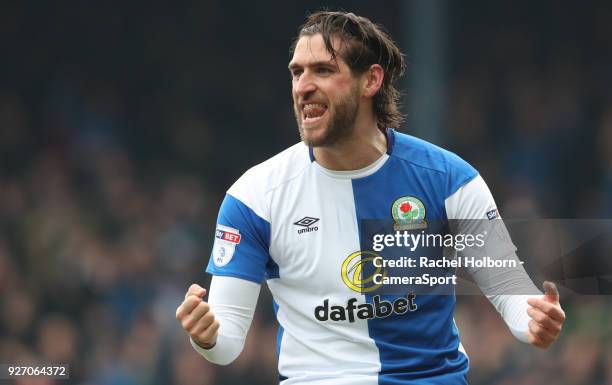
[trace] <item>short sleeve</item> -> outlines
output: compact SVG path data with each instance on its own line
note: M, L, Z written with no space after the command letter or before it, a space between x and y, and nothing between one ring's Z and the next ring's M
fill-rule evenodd
M481 176L477 176L461 187L445 201L445 207L451 230L455 234L486 234L484 248L472 248L469 250L477 255L481 253L488 256L501 257L507 256L516 252L516 247L513 243L498 210L490 190Z
M270 259L269 251L270 235L270 226L269 222L260 217L249 207L244 203L230 194L226 194L219 211L213 248L206 271L214 275L235 277L244 279L260 284L264 279L267 265Z

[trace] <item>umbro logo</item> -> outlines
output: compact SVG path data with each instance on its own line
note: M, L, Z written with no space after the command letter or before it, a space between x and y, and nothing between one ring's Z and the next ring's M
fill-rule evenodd
M318 231L318 227L313 225L319 221L319 218L315 218L306 216L293 224L304 228L298 229L298 234L302 234L307 232Z

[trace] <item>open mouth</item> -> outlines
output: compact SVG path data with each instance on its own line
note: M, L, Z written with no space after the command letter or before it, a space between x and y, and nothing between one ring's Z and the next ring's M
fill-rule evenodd
M303 105L302 112L302 118L303 124L308 126L313 125L320 121L325 115L327 111L327 105L319 103L309 103Z

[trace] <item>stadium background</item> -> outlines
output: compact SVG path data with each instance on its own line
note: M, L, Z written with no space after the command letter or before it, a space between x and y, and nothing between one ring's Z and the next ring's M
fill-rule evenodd
M299 140L291 109L288 47L307 11L318 8L311 2L229 2L210 0L171 4L152 2L4 2L0 8L0 253L0 363L65 362L72 366L71 383L109 385L154 384L273 384L276 377L275 326L269 297L265 289L243 353L230 367L213 367L194 353L173 315L191 281L206 285L209 278L201 270L208 260L216 211L226 188L246 169ZM612 214L612 22L612 6L607 1L536 1L490 2L475 1L361 1L324 3L332 8L342 7L384 24L407 54L410 65L402 86L408 119L400 131L420 135L458 153L478 168L490 185L503 214L515 217L610 218ZM546 353L515 341L490 305L481 296L460 297L456 316L470 360L472 384L612 384L611 300L604 295L563 301L569 319L560 341Z

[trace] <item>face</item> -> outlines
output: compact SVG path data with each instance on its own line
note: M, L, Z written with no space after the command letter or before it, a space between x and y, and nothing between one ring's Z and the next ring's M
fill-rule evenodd
M359 86L357 79L353 77L347 64L337 55L337 60L333 60L331 55L326 49L320 33L312 36L301 37L298 41L289 68L292 79L292 93L294 105L294 111L302 140L309 146L318 147L330 147L352 135L360 103ZM338 42L334 41L335 47Z

